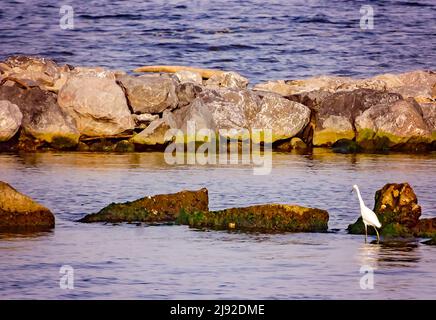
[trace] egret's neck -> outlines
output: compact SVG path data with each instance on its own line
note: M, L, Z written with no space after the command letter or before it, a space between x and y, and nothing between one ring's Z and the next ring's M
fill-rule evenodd
M362 207L364 206L364 203L359 190L360 189L356 188L357 197L358 197L361 208Z

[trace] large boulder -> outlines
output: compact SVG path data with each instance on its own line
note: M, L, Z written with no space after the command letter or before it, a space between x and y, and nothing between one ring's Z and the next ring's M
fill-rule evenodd
M389 236L410 236L414 234L413 230L417 225L422 212L416 196L411 186L407 183L401 183L399 184L393 183L391 184L387 184L381 189L376 192L375 197L375 202L374 211L377 215L382 225L380 232L382 235ZM353 234L364 234L364 227L361 216L355 223L348 226L348 231ZM373 228L368 228L368 233L373 234L375 233Z
M0 230L31 229L49 229L55 227L55 220L54 216L50 211L50 210L36 202L29 197L19 192L8 184L0 181Z
M8 141L10 139L15 135L20 128L23 116L18 106L6 100L0 100L0 142Z
M368 89L359 89L352 91L338 92L328 96L321 102L316 114L316 124L313 136L313 144L316 146L330 146L340 139L353 139L355 136L354 125L355 119L365 111L373 106L378 105L382 106L401 99L401 95Z
M165 194L153 196L148 196L131 202L121 203L112 203L97 213L87 215L79 221L88 223L93 222L109 222L113 223L122 222L133 222L160 223L175 222L181 212L202 211L208 211L208 190L204 188L197 191L183 191L172 194Z
M118 77L118 81L125 89L127 98L134 113L140 114L141 113L149 113L154 114L163 112L166 109L172 109L177 106L176 83L171 77L164 75L152 75L144 75L137 77L127 75Z
M250 90L228 89L220 88L222 89L206 90L200 93L196 99L188 106L174 113L179 127L186 131L187 121L195 121L197 129L207 128L217 132L219 130L235 130L227 135L229 137L241 136L246 130L261 129L271 129L273 134L273 142L279 140L290 138L297 134L309 123L310 117L310 109L303 105L284 98L277 94L266 92L256 93Z
M357 141L365 150L375 150L408 148L422 144L426 145L431 142L431 137L432 133L427 124L424 120L421 108L412 98L408 100L401 100L388 104L378 104L364 111L360 116L356 117L355 124L357 132Z
M80 134L76 127L74 120L58 106L56 95L50 92L41 90L39 87L35 87L27 89L21 89L18 85L8 86L0 86L0 100L7 100L16 105L17 105L23 115L22 122L22 135L29 137L34 141L35 145L46 142L55 148L61 149L74 147L78 142Z
M65 84L60 91L58 97L59 106L76 121L77 127L80 133L87 136L105 136L116 135L128 130L133 130L135 123L130 112L123 90L116 84L115 80L90 76L70 76Z
M206 228L222 230L231 229L247 231L270 232L320 232L327 231L329 215L327 211L314 208L308 208L295 205L270 204L238 208L234 208L211 212L198 210L188 211L183 210L176 221L180 224L186 224L195 228Z

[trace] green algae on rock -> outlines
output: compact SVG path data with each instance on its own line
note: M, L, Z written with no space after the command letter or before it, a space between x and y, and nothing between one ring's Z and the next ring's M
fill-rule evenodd
M271 204L266 204L240 208L233 208L217 211L190 211L192 212L182 211L177 219L177 223L181 224L185 224L195 228L207 228L221 230L231 229L245 231L268 232L322 232L327 231L329 215L327 211L314 208L308 208L295 205Z
M187 212L196 211L208 211L208 191L205 187L197 191L183 191L172 194L165 194L145 197L131 202L121 203L112 203L97 213L87 215L78 221L87 223L94 222L110 222L114 223L123 222L138 222L155 223L174 222L182 210Z
M404 237L421 236L413 230L420 223L421 209L416 196L411 186L407 183L401 183L399 184L394 183L387 184L381 189L376 192L375 197L375 202L374 211L377 215L382 225L380 230L380 234L386 237ZM348 226L348 232L352 234L364 234L365 232L361 216L355 223ZM374 228L368 228L368 234L375 234Z
M0 181L0 230L20 230L24 229L41 230L54 228L55 224L55 217L50 211L50 210L36 202L29 197L19 192L8 184Z

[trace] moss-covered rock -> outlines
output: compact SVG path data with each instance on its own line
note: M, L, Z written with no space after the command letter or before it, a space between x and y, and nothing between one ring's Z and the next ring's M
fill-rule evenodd
M394 184L387 184L381 189L376 192L375 197L375 202L374 211L377 215L382 225L380 230L380 234L389 237L407 237L415 235L413 229L417 226L421 212L421 208L418 204L418 201L416 195L410 185L407 183ZM360 216L359 218L355 223L348 226L348 232L352 234L364 234L365 232L364 225ZM367 229L369 234L375 234L375 230L371 227Z
M248 231L269 232L322 232L327 230L329 216L327 211L314 208L308 208L295 205L269 204L238 208L234 208L211 212L203 211L182 211L177 220L178 224L186 224L195 228L207 228L221 230L227 230L225 229Z
M97 213L88 215L78 221L87 223L94 222L140 222L153 223L174 222L182 210L185 212L198 211L208 211L208 190L204 188L197 191L183 191L172 194L165 194L145 197L131 202L121 203L112 203Z
M413 232L415 236L425 238L436 237L436 218L423 218L425 219L420 219L417 224L413 229Z
M361 150L360 146L354 141L349 139L341 139L337 141L332 145L332 151L336 153L344 153L342 154L357 153L361 151Z
M124 140L120 141L115 145L114 150L116 152L133 152L135 151L135 147L133 143L127 140Z
M50 210L36 202L29 197L22 194L8 184L0 181L0 230L4 230L6 231L28 229L37 230L54 228L55 224L55 220L54 216L50 211Z

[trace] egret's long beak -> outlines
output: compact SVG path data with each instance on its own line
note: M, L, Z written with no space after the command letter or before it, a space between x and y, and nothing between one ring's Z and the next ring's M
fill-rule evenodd
M353 193L354 189L352 188L350 191L350 193Z

